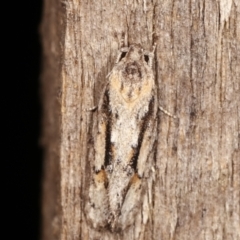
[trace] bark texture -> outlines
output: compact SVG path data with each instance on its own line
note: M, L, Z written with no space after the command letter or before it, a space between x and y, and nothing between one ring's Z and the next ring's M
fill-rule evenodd
M42 28L43 44L43 73L42 77L44 116L42 141L45 147L45 172L43 182L43 229L42 240L112 239L175 239L210 239L235 240L240 239L240 26L240 0L191 0L131 1L45 0ZM155 69L160 105L179 117L178 123L159 112L158 137L154 163L155 175L153 186L152 203L150 207L151 217L144 227L139 221L122 233L113 233L106 231L98 232L88 226L84 213L84 207L90 179L90 165L88 155L89 150L93 145L91 136L92 132L92 119L97 116L83 110L97 104L107 75L113 67L123 34L129 44L140 43L146 49L150 50L153 42L157 41L157 49L155 59Z

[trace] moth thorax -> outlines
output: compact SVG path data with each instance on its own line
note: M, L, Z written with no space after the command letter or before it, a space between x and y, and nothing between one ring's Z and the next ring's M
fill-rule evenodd
M143 53L143 51L140 45L131 45L127 54L127 58L131 61L131 60L135 61L139 61L142 57Z

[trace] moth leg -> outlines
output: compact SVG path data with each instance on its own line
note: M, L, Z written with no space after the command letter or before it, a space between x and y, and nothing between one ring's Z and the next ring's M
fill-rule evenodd
M162 112L171 117L175 119L177 118L177 117L166 110L160 106L159 107L159 108Z
M98 105L94 106L93 107L84 109L85 112L90 112L95 111L98 107Z
M96 110L96 109L100 109L100 106L102 106L104 95L108 86L108 82L109 83L108 81L105 85L100 97L99 103L98 104L94 106L89 108L85 108L84 111L87 112L92 112Z

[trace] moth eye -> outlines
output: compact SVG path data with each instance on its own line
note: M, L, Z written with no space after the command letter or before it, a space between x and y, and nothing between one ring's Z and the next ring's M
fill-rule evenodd
M122 52L121 55L120 60L118 61L120 61L126 56L127 52Z
M144 55L144 59L148 64L149 60L149 56L148 55Z

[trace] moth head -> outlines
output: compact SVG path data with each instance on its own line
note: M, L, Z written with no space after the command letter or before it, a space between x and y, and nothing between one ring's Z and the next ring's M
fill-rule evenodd
M140 44L134 44L130 46L128 52L127 51L126 56L129 60L134 61L138 61L142 58L143 54L143 50Z

